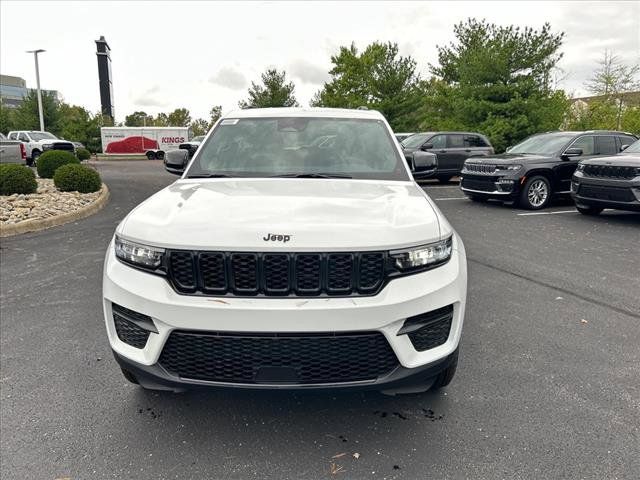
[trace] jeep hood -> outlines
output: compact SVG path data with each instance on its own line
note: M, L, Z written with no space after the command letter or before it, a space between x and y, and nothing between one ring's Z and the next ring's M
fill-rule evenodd
M135 208L118 227L117 233L131 240L162 247L239 251L330 251L390 249L433 242L451 233L451 228L417 185L412 182L392 182L334 179L208 179L186 180L178 181L157 193ZM268 234L289 235L290 241L264 241Z
M550 157L546 156L531 154L515 154L506 153L480 157L471 157L465 162L476 164L496 164L500 165L505 164L525 164L529 162L536 163L540 163L548 161L551 162L557 161Z

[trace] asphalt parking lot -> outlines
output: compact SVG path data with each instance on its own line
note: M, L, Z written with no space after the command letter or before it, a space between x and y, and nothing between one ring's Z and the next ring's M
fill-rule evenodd
M638 478L640 462L640 214L608 211L593 219L579 215L569 202L560 202L544 212L529 212L492 204L475 204L463 198L456 185L424 185L465 241L469 262L469 295L459 370L454 382L443 393L390 397L372 393L342 394L305 394L219 391L178 394L146 392L125 381L110 353L101 312L102 256L117 223L133 206L177 177L164 173L159 162L103 162L97 166L113 194L108 206L93 217L50 230L2 240L0 255L0 417L1 477L6 479L173 478L197 479L238 478L308 479L327 478L463 478L484 479L507 478Z

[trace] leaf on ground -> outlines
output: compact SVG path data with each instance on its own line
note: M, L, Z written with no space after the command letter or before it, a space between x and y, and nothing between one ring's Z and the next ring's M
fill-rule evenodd
M356 452L357 453L353 453L353 457L356 459L359 459L360 455L360 454Z
M586 324L589 322L585 319L581 319L581 324Z
M345 471L342 466L336 464L332 462L330 465L330 474L333 475L337 475L337 474Z
M338 458L342 457L346 455L346 452L342 452L344 453L335 454L337 455L332 456L332 458Z

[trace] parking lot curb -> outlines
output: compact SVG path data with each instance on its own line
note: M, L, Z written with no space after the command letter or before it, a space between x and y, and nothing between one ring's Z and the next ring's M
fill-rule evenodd
M107 185L103 183L98 198L90 204L78 210L43 219L37 219L29 220L15 224L4 225L0 227L0 238L8 237L30 232L38 231L61 225L91 216L101 210L108 202L110 194Z

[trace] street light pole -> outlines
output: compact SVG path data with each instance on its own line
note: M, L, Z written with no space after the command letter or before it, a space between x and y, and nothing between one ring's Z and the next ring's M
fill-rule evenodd
M44 132L44 121L42 101L39 73L38 54L46 51L42 49L37 49L39 50L27 51L27 53L33 53L35 61L36 80L37 88L37 96L39 116L40 130Z

